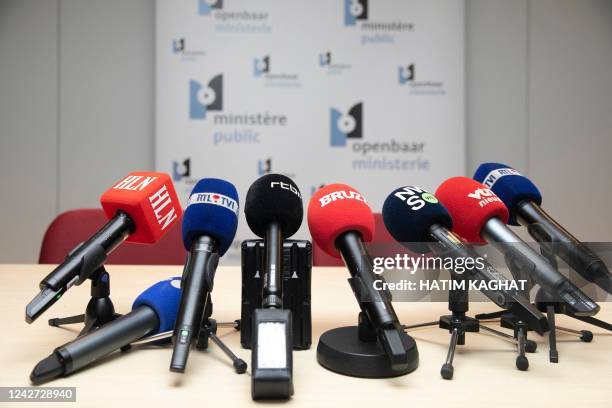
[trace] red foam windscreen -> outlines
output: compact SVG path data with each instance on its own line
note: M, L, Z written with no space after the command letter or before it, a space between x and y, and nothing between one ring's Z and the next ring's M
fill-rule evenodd
M310 232L316 244L328 254L340 259L340 255L335 246L335 240L341 234L348 231L357 231L361 234L365 242L371 241L374 231L374 217L362 194L348 185L342 184L330 184L320 189L314 194L309 203L307 217Z
M499 198L488 188L484 185L472 179L465 177L454 177L443 182L438 188L435 195L446 208L449 212L453 221L453 231L455 232L471 243L475 243L482 244L486 243L479 234L485 223L491 218L496 217L506 223L509 215L507 208Z
M127 242L140 243L155 243L179 220L182 214L182 209L170 177L167 173L143 172L132 172L116 183L101 196L101 203L107 217L111 219L120 211L127 213L135 224L135 231L127 238Z

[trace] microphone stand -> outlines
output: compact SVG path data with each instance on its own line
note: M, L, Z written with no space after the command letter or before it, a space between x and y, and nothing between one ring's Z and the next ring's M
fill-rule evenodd
M524 314L517 303L509 310L503 310L503 315L500 321L502 327L512 329L514 333L510 335L480 324L478 315L474 318L466 315L469 309L469 293L466 286L459 286L459 282L465 281L465 277L450 271L453 285L449 292L448 308L452 314L442 316L436 321L403 326L405 331L422 327L438 326L442 329L448 330L451 335L450 342L445 362L442 366L440 373L443 378L448 380L452 379L454 373L453 362L457 345L465 345L465 334L469 332L477 333L482 329L494 335L503 340L509 341L517 345L518 355L516 359L516 367L523 372L529 367L529 362L524 353L534 353L537 348L537 343L527 339L527 332L531 329L528 323L529 319L520 317Z

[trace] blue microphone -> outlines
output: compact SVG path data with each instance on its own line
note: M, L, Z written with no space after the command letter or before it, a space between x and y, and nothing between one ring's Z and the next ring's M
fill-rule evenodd
M541 244L544 251L551 260L556 254L585 279L596 284L609 293L612 293L612 275L601 258L600 258L570 233L541 208L542 197L538 189L530 180L508 165L497 163L483 163L478 168L473 178L486 185L504 202L510 213L509 224L525 226L532 237Z
M236 232L238 220L239 200L237 191L233 184L221 179L206 178L199 181L192 190L183 218L182 231L184 245L189 253L184 269L182 278L183 290L173 336L174 344L170 367L170 371L184 373L191 345L198 337L204 312L209 302L209 296L212 291L214 278L219 259L230 247Z
M133 304L131 312L114 320L98 329L55 349L52 354L38 363L30 375L31 383L38 384L70 374L90 364L94 361L145 337L172 330L178 310L180 295L180 278L176 277L155 284L140 294Z

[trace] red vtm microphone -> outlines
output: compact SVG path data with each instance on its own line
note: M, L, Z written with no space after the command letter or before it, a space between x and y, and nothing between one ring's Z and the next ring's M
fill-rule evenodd
M73 285L79 285L88 278L101 266L109 254L124 241L136 243L156 243L179 220L182 213L181 207L169 175L164 173L144 172L133 172L118 182L101 196L101 204L109 221L89 239L72 250L66 260L56 268L40 282L41 292L26 306L26 322L31 323L52 305Z
M571 282L554 268L543 256L538 253L506 226L509 215L508 211L501 199L484 185L472 179L465 177L454 177L443 182L438 188L435 195L448 210L453 220L453 231L470 242L481 244L489 242L504 254L505 260L516 279L534 280L546 292L565 306L569 314L580 316L591 316L599 312L599 306Z
M418 352L414 340L405 334L394 310L389 292L375 289L376 283L384 282L383 278L374 273L372 259L364 245L364 241L371 241L374 230L374 218L371 210L362 194L346 184L330 184L317 191L310 200L308 208L308 226L314 241L328 254L338 258L342 257L351 275L349 282L361 309L359 328L351 327L344 327L331 330L321 336L317 352L318 361L327 368L344 374L362 377L388 377L408 373L418 366ZM382 347L377 349L376 342Z

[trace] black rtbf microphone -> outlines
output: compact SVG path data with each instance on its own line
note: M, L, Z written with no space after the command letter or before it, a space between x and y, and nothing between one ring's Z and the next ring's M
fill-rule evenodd
M488 284L486 289L481 290L485 295L501 308L506 309L514 308L528 322L529 326L541 334L549 330L547 320L537 308L530 303L528 299L517 290L504 289L511 286L507 278L485 260L475 251L464 243L461 238L451 231L453 226L452 218L446 209L434 195L418 187L406 186L394 190L387 198L384 203L382 213L384 222L387 229L394 238L414 252L425 253L432 251L438 256L466 260L473 260L480 259L480 264L474 261L470 267L465 266L464 271L469 279L499 284L500 289L492 289Z
M488 187L502 200L509 210L510 216L508 221L510 225L521 225L526 226L530 235L544 247L546 254L557 255L585 279L596 284L609 293L612 293L612 274L601 258L594 253L557 222L541 208L542 196L536 186L527 178L514 169L506 165L498 163L484 163L479 166L473 178Z
M212 291L214 278L219 259L230 247L236 232L238 217L238 193L232 184L224 180L208 178L199 181L192 190L184 215L182 229L184 246L189 252L182 278L183 289L173 337L173 352L169 371L184 373L191 345L198 338L204 313Z
M252 399L280 399L289 398L294 392L292 377L292 352L293 346L292 313L290 309L283 309L282 279L283 267L283 241L297 232L303 219L303 206L300 190L290 178L279 174L267 174L255 181L248 190L245 202L245 212L246 220L252 232L264 240L264 258L262 308L254 310L252 333Z
M30 375L31 383L40 384L61 376L68 375L117 350L135 341L145 337L172 330L176 317L180 295L180 278L173 278L155 284L138 296L133 305L131 312L118 318L96 330L55 349L53 353L38 363Z

